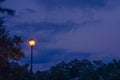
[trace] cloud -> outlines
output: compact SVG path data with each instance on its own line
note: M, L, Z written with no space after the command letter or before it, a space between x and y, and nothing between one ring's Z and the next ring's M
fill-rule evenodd
M83 8L96 8L97 6L97 8L105 6L108 0L38 0L38 2L45 5L49 8L54 8L59 7L57 8L62 7L68 7L72 8L76 7Z
M69 60L76 58L79 58L82 57L80 58L89 57L91 56L91 53L87 52L86 53L82 52L66 52L68 51L63 49L57 48L59 49L49 48L50 49L45 48L43 49L39 49L39 50L36 55L34 52L34 64L45 63L52 63L50 62L55 63L56 63L60 61L64 61ZM29 62L30 57L29 56L31 55L27 56L24 60L25 62Z
M60 48L64 48L69 47L67 48L71 50L71 48L76 50L80 50L78 49L82 47L77 44L81 44L83 45L82 49L85 50L97 50L96 48L97 44L101 46L103 44L114 44L116 37L119 41L117 33L118 28L117 26L119 25L118 20L119 22L119 6L115 7L111 9L112 8L105 7L99 10L95 10L91 9L91 10L88 9L84 11L73 6L80 4L83 4L84 7L88 5L91 6L93 5L100 6L99 4L105 4L108 6L112 6L116 4L119 4L120 1L118 0L115 1L111 0L108 1L107 3L106 0L80 0L78 1L76 0L72 2L72 0L68 1L68 0L58 0L58 4L56 0L51 0L51 3L47 3L50 1L45 0L43 0L38 1L42 4L43 3L43 5L37 5L37 7L31 6L30 9L27 6L27 12L11 21L18 21L18 23L14 22L15 24L13 25L16 25L11 27L14 28L14 32L17 33L21 34L25 34L28 36L35 36L41 40L39 40L37 41L44 40L40 42L49 42L49 40L55 41L57 42L48 44L50 46L48 47ZM73 7L72 9L68 8L56 9L49 10L47 9L43 6L44 4L48 4L50 7L50 4L54 6L57 4L65 6L66 3L66 7L72 5L71 7ZM91 49L93 48L86 49L91 46L96 49ZM113 31L114 29L113 25L114 26L116 27L115 30L116 32ZM78 30L73 30L76 26ZM32 4L33 1L31 0L30 4L31 3ZM34 5L35 3L37 1L34 1ZM50 34L52 33L53 33L56 35ZM109 37L108 40L106 37ZM111 33L115 33L114 35ZM109 41L110 38L110 42L106 42ZM98 46L99 52L100 50ZM64 43L64 45L61 44ZM94 45L91 44L95 43L94 44ZM53 4L56 3L55 5ZM22 9L25 10L26 10L26 9ZM30 12L29 14L27 13ZM58 34L55 33L60 33ZM116 36L115 38L113 37ZM72 46L74 45L75 47ZM32 7L32 11L31 9ZM35 10L35 14L34 12ZM108 34L107 32L108 30Z
M55 48L51 49L53 48L49 49L51 48L47 49L43 49L39 50L39 55L36 55L35 58L36 59L34 63L48 63L52 62L53 63L57 63L61 61L66 61L67 59L67 61L75 58L79 58L82 57L80 58L89 57L91 56L91 53L87 53L86 51L86 53L82 52L67 52L67 50L61 49L57 48L59 49L53 49Z
M50 22L61 23L69 22L78 23L83 22L87 20L91 20L91 16L93 15L95 10L100 10L98 8L97 7L101 5L102 7L102 4L106 4L108 2L105 0L74 0L76 1L70 0L41 0L37 1L39 0L34 0L33 2L33 0L28 1L28 0L22 1L16 1L12 0L11 2L7 1L8 7L11 7L15 9L16 10L16 14L13 18L9 20L9 24L13 24L11 25L14 26L14 24L23 24L25 22L29 23L33 23L34 21L34 23L38 22L36 23L43 22L48 22L52 23ZM56 5L57 7L57 5L64 6L63 8L57 8L57 10L54 6ZM96 6L93 8L97 8L98 9L94 9L89 6ZM92 9L84 9L85 7L90 8ZM26 5L27 1L30 3L28 4L30 5ZM52 9L49 9L51 5L52 7L53 5ZM16 4L13 4L13 2L16 2ZM46 7L48 3L48 8L46 8ZM71 8L67 7L70 6L71 6ZM23 5L20 7L18 6ZM56 3L58 4L53 4ZM18 4L20 5L15 5ZM104 7L105 9L105 6ZM80 8L81 7L83 8Z
M91 56L91 59L99 59L97 58L101 59L105 59L105 57L111 57L111 56L115 58L118 57L118 56L120 52L119 48L120 46L120 35L119 37L120 32L119 31L120 27L119 27L120 25L119 20L120 22L120 18L119 14L120 14L119 8L115 8L115 9L108 10L104 11L104 10L99 11L94 14L94 17L98 18L100 21L96 23L97 22L93 23L89 23L85 25L81 28L80 26L78 30L69 32L64 34L60 34L56 36L56 38L57 42L55 43L51 43L47 46L49 47L56 48L61 48L65 49L69 51L77 51L88 52L93 53L93 56Z
M33 59L34 67L34 71L39 70L37 69L42 70L49 69L50 67L62 61L66 61L64 62L69 61L73 59L77 59L75 58L80 59L84 59L86 56L88 60L89 58L90 57L92 53L86 52L87 53L83 52L67 52L67 51L63 49L58 49L60 48L56 49L52 48L47 49L49 48L45 48L43 49L39 49L39 50L36 55L34 52ZM28 56L21 61L24 63L30 63L30 55ZM37 64L37 68L36 66Z
M39 23L24 23L19 25L19 24L14 27L18 28L16 27L21 27L21 30L26 30L39 31L47 31L52 33L56 33L59 32L57 33L61 32L65 32L70 30L74 28L75 24L76 26L77 24L71 22L61 23L55 23L45 22L41 22ZM32 28L29 28L30 27Z
M75 23L70 22L62 23L54 23L44 22L41 22L37 23L28 23L18 24L14 26L13 25L14 31L10 32L13 34L16 33L16 34L24 36L22 37L26 39L27 39L32 36L42 43L47 43L52 41L53 40L54 42L54 37L55 35L64 33L68 32L72 30L76 30L77 29L77 25L80 25ZM13 29L9 27L11 31Z

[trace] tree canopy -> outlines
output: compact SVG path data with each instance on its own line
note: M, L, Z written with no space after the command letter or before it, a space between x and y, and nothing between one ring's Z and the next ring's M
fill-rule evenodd
M120 80L120 60L115 60L115 59L112 61L106 64L102 62L104 61L95 60L97 61L90 61L86 59L81 60L75 59L73 60L72 60L66 63L67 62L63 62L63 61L51 67L49 67L51 68L45 71L38 71L34 74L35 76L35 80L40 80L38 79L43 80Z
M4 14L7 15L13 16L15 12L15 11L11 9L5 8L1 5L5 0L0 0L0 13L1 13L0 18L0 80L5 80L6 76L7 78L9 77L10 69L11 62L14 62L19 60L24 57L24 54L21 47L21 43L23 42L21 38L21 36L16 35L12 36L11 37L9 33L6 29L6 26L4 25L5 21L4 22L5 17Z

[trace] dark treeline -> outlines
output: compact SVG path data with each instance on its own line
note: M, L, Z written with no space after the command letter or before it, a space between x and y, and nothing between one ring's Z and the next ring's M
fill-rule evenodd
M66 63L64 62L58 63L57 65L53 66L48 70L44 71L37 71L34 75L34 79L37 80L120 80L120 60L115 60L115 59L110 62L106 64L105 64L101 61L94 61L90 62L90 61L86 59L81 60L73 59L75 60L71 60L71 61Z
M90 61L86 59L78 60L79 59L74 59L68 62L65 62L63 61L53 66L52 66L47 70L42 71L38 71L34 73L33 72L34 80L120 80L120 60L115 60L115 59L108 63L106 64L102 62L104 61ZM31 76L30 72L28 68L29 65L25 64L27 65L19 65L19 64L15 62L11 64L15 64L12 66L14 67L10 66L10 72L6 74L10 74L9 75L8 77L4 77L3 80L31 80Z

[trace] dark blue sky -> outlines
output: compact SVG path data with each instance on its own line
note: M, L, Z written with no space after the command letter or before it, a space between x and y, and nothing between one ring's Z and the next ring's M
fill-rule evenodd
M30 49L27 40L32 37L33 37L37 40L36 45L34 48L34 70L42 70L63 60L64 61L68 61L75 58L81 59L85 58L91 60L98 60L109 61L114 58L119 59L120 57L120 0L5 0L7 1L3 4L7 7L16 10L16 13L14 17L9 17L7 20L8 29L10 30L11 34L17 34L22 36L24 41L23 47L26 57L22 62L26 62L28 63L30 59Z

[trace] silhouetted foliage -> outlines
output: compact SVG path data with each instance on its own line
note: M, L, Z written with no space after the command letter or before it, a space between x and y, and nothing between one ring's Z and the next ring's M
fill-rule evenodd
M103 71L102 75L104 79L105 80L120 80L120 61L118 61L114 59L113 61L107 64L103 67Z
M4 23L5 23L4 18L5 17L4 14L12 15L13 16L15 12L16 11L6 8L2 7L1 3L5 1L6 0L0 0L0 14L1 12L0 19L0 80L9 80L10 75L12 75L11 69L10 65L12 61L13 62L20 60L23 56L24 58L24 54L21 49L21 43L23 42L20 36L14 35L13 37L9 35L9 33L6 29ZM2 15L3 13L3 17Z
M83 69L80 73L78 80L99 80L99 76L97 72L92 68L87 68Z
M65 62L62 62L58 64L57 65L50 68L50 80L69 80L70 78L70 77L67 71L67 67L66 69L67 66Z
M49 71L37 71L35 74L34 79L37 80L50 80L50 75Z
M68 64L68 72L71 78L74 78L78 76L79 74L80 68L81 70L81 65L79 60L75 59L73 60L71 60Z
M28 66L30 66L28 64L22 65L17 64L19 63L13 62L12 61L11 66L10 73L11 71L9 78L9 80L30 80L30 74L28 70Z
M15 10L9 9L1 6L1 3L5 1L6 0L0 0L0 12L4 14L6 14L6 13L13 16L15 14Z
M81 60L75 59L67 63L63 62L58 63L57 65L53 66L48 70L44 71L37 71L35 74L35 80L40 80L38 79L43 80L120 80L120 61L114 60L112 61L107 64L105 64L101 61L96 61L90 62L89 60L85 59Z

